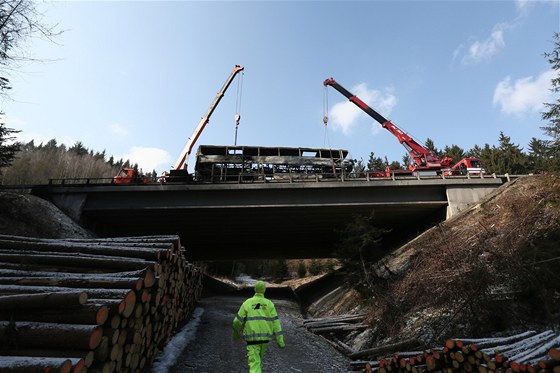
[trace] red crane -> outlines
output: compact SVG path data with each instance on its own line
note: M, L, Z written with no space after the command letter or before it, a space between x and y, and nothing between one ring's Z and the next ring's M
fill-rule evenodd
M406 148L413 162L409 165L409 169L414 172L429 171L439 174L443 172L447 175L462 173L457 166L460 164L466 167L461 169L472 174L483 172L480 165L480 161L476 158L465 158L451 168L452 158L447 157L442 160L439 159L437 155L420 144L390 121L385 118L369 106L363 101L340 85L331 77L324 81L324 86L331 86L347 98L353 103L373 118L392 134L396 137L399 142Z

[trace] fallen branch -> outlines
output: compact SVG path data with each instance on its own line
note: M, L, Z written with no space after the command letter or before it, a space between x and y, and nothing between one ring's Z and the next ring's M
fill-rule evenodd
M421 345L417 339L408 339L403 341L391 344L389 344L377 347L364 350L358 351L348 356L352 359L360 358L367 356L378 356L388 352L393 351L404 349L411 347L415 347Z

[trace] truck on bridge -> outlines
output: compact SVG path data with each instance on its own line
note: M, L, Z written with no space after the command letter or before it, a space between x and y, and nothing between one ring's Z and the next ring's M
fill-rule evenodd
M153 179L144 175L143 173L136 168L128 167L123 167L116 176L113 177L113 183L122 185L143 184L147 184L153 182Z

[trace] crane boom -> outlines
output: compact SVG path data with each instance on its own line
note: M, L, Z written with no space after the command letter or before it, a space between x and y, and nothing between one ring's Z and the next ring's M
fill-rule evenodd
M189 138L184 148L173 167L176 170L183 169L187 169L188 158L194 145L204 129L212 114L235 77L240 71L244 70L244 67L236 64L234 68L221 89L218 93L205 114L201 119L198 125L191 136Z
M331 77L324 81L324 86L331 86L347 98L353 103L382 125L382 127L386 129L397 138L398 141L406 148L412 159L413 163L410 167L411 170L440 170L443 166L441 160L429 150L424 147L390 121L385 118L380 114L370 107L363 101L340 85Z

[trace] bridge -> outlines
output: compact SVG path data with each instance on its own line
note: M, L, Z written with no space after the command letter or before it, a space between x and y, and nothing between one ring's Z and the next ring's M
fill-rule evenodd
M42 185L33 187L31 193L50 201L83 226L102 236L122 236L178 234L186 248L186 257L190 260L216 260L282 258L323 258L333 256L337 240L337 230L341 230L357 215L369 215L373 212L376 226L392 230L386 240L386 245L394 245L412 238L420 232L442 221L485 196L505 182L501 177L439 177L427 178L407 177L388 179L291 182L275 183L165 184L125 185Z

